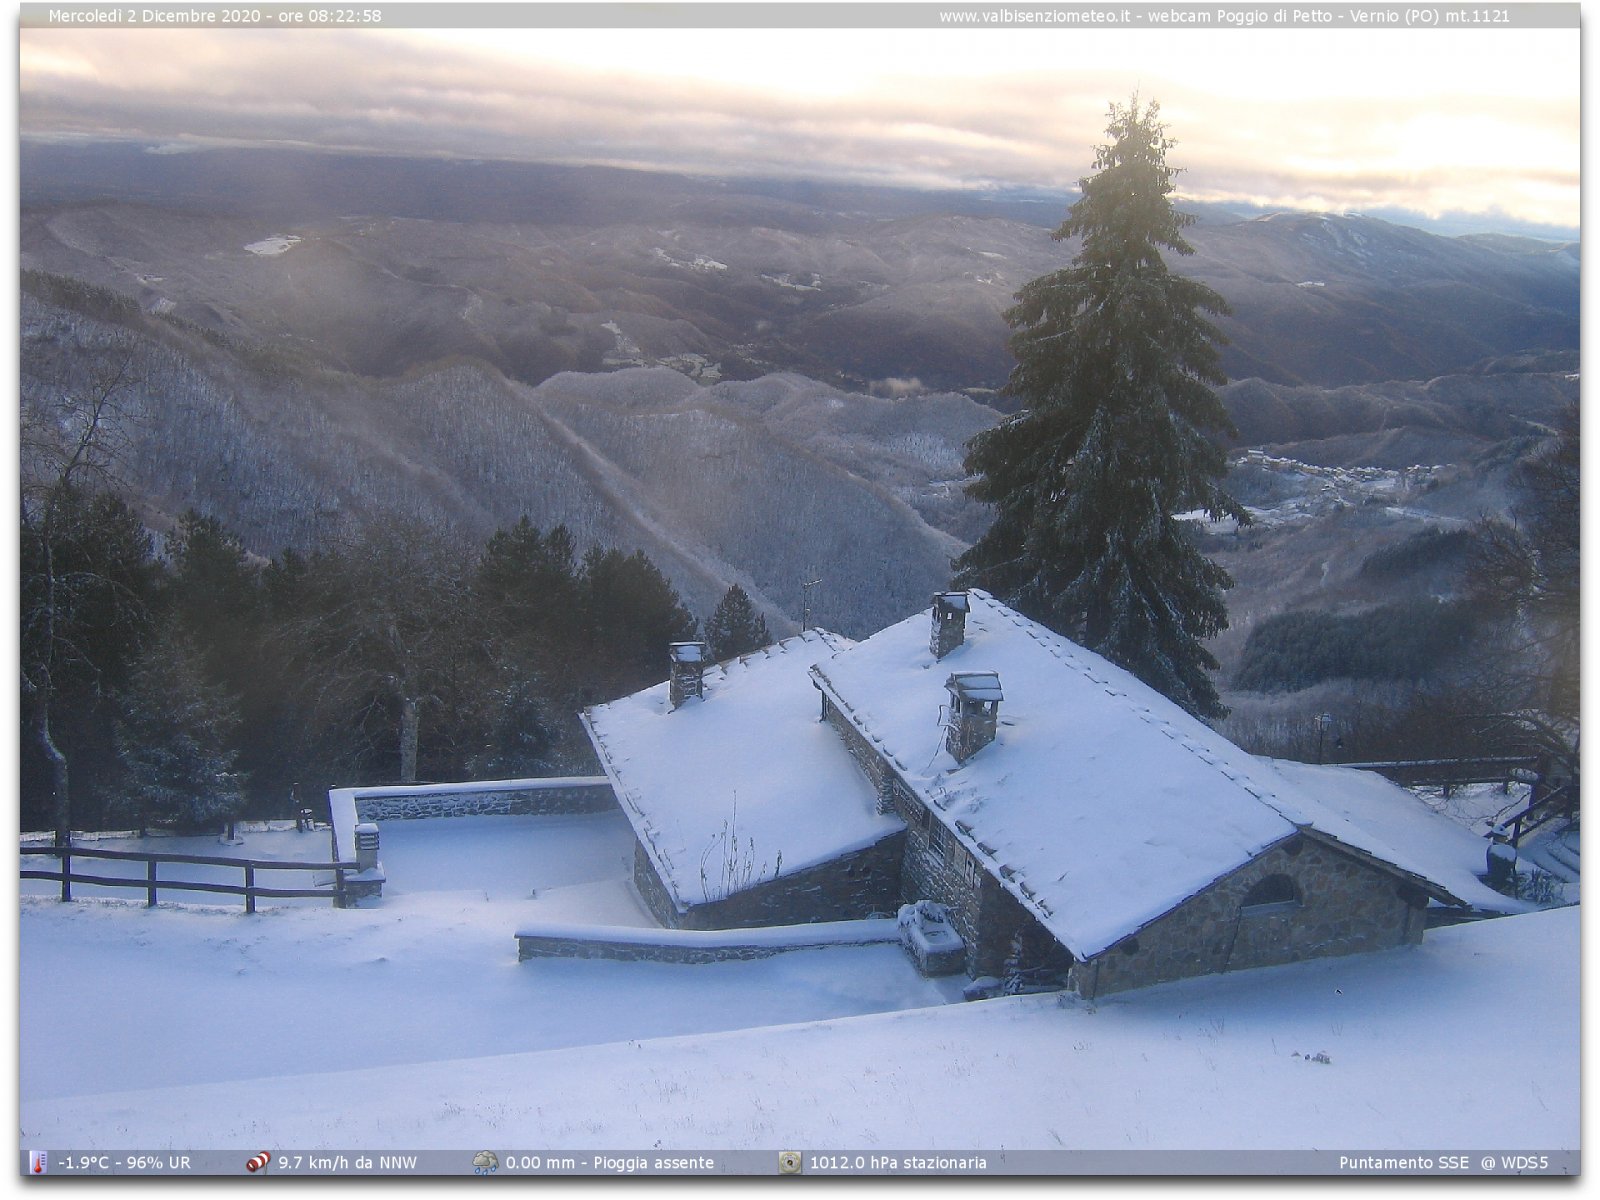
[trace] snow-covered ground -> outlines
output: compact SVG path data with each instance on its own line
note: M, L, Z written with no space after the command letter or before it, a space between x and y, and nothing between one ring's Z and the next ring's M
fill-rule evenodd
M957 1004L957 982L920 979L897 946L834 947L710 965L546 959L518 962L513 932L523 922L647 924L627 881L629 833L620 815L385 822L386 897L373 907L281 906L250 917L232 907L24 897L21 904L21 1132L24 1145L148 1151L202 1147L596 1149L876 1148L905 1150L1136 1149L1566 1150L1578 1147L1578 910L1564 909L1431 931L1421 947L1198 979L1117 995L1093 1005L1046 995ZM263 855L279 835L252 832L236 853Z
M39 1144L165 1148L274 1142L306 1148L534 1146L546 1149L628 1147L703 1150L784 1146L982 1151L1009 1149L1305 1149L1437 1153L1512 1147L1540 1152L1578 1147L1578 918L1568 909L1434 931L1421 947L1187 981L1124 994L1094 1006L1043 995L801 1023L786 1027L451 1059L449 1047L412 1064L296 1074L271 1058L278 1041L244 1021L232 1021L234 1053L265 1056L253 1079L40 1099L23 1089L23 1141ZM337 1017L323 1012L353 1034L385 1018L369 1009ZM549 989L529 983L526 1003L539 1011ZM697 986L722 995L722 982L706 975ZM615 982L644 964L613 964ZM762 970L796 963L793 955L763 961ZM177 948L196 954L182 933Z
M247 917L239 904L207 907L164 901L150 910L137 898L65 904L45 897L24 897L21 909L21 1092L25 1108L44 1098L428 1062L821 1019L944 1003L960 996L955 983L922 980L896 945L801 950L758 961L698 965L543 959L519 962L514 934L523 923L653 925L630 889L631 835L621 814L551 817L481 817L384 823L382 856L389 881L381 903L341 912L327 903L273 908ZM311 836L253 834L234 852L264 854L274 841ZM72 1140L121 1145L115 1126L96 1133L86 1123Z
M1519 843L1516 869L1524 880L1524 891L1542 907L1581 903L1581 867L1579 830L1559 818L1525 835ZM1421 786L1410 789L1425 806L1459 824L1481 839L1487 832L1527 806L1529 797L1527 785L1483 783L1452 787L1447 796L1442 788Z
M283 254L301 241L300 237L296 235L275 235L247 245L243 248L252 254L263 257L271 257Z

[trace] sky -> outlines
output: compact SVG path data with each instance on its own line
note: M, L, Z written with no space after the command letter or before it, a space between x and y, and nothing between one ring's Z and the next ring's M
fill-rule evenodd
M1412 213L1432 219L1471 218L1493 226L1575 231L1579 223L1579 42L1578 31L1192 31L1116 33L1070 30L788 31L234 32L22 29L15 91L0 96L0 112L12 103L23 136L142 138L169 152L223 144L316 146L393 153L604 163L671 170L943 186L1070 187L1092 170L1092 145L1103 137L1105 104L1136 91L1159 100L1174 137L1181 192L1195 199L1254 206ZM5 297L0 328L16 330L14 295ZM9 522L1 550L15 558L15 521ZM8 246L17 246L14 208Z
M1579 224L1579 38L1577 30L882 30L489 30L407 31L71 29L21 31L19 119L23 136L146 138L170 153L224 143L618 165L704 174L797 177L930 187L1070 188L1092 170L1092 146L1104 138L1106 104L1138 94L1157 100L1175 138L1180 192L1190 199L1256 207L1396 213L1574 232Z

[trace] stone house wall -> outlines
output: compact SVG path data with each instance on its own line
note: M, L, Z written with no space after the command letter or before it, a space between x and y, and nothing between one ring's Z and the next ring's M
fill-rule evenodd
M1023 958L1030 965L1065 965L1070 958L1038 921L985 870L912 792L878 750L848 721L828 697L823 696L823 714L878 792L880 811L896 813L906 824L903 859L900 865L900 903L929 899L947 906L952 924L966 944L968 974L976 976L1001 974L1014 939L1019 930L1024 935Z
M899 807L894 798L895 789L910 795L892 768L882 756L841 712L830 697L822 694L822 716L840 738L848 752L874 787L878 796L878 812L883 813L895 812Z
M1420 942L1425 924L1426 896L1404 878L1315 837L1298 833L1273 846L1248 864L1215 883L1138 932L1071 970L1070 985L1085 998L1185 977L1293 962L1308 958L1364 952ZM1241 904L1251 890L1272 876L1285 876L1294 883L1295 900L1246 908Z
M981 940L984 904L990 890L999 891L951 834L909 790L897 785L892 792L896 807L907 826L901 875L901 898L906 903L926 898L947 906L951 923L966 944L969 973L974 972Z
M893 915L898 906L903 834L898 831L861 850L733 893L726 898L692 907L680 914L642 845L635 841L634 882L639 894L658 921L670 928L713 930L847 920Z

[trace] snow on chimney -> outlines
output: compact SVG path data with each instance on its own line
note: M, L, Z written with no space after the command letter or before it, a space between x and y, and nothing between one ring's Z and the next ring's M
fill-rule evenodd
M945 685L951 696L951 716L946 733L946 749L958 762L962 762L993 741L996 735L998 704L1003 698L999 677L995 672L959 672L951 675Z
M964 642L965 621L970 605L968 594L963 591L934 593L933 599L930 649L935 659L941 659Z
M705 642L681 642L669 644L670 669L669 682L669 697L671 706L674 710L690 697L703 698L703 673L707 656L707 647Z

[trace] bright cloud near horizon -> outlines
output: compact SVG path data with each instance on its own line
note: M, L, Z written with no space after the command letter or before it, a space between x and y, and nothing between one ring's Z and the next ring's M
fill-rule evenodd
M1102 140L1106 102L1138 94L1158 100L1174 138L1181 193L1194 200L1313 210L1395 211L1573 230L1579 226L1579 31L1297 30L669 30L235 31L23 28L20 40L20 127L24 137L140 137L173 151L215 144L291 145L374 152L601 164L719 175L797 177L924 187L1070 187L1092 170L1092 146Z

